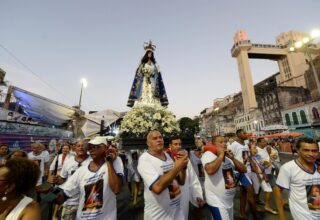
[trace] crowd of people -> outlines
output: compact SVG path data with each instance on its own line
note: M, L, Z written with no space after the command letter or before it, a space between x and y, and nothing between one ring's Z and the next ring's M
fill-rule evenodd
M130 150L121 156L116 143L104 137L98 136L90 140L79 140L73 144L64 143L52 157L42 144L38 142L32 144L29 154L21 150L10 152L5 144L0 145L0 220L58 219L110 219L117 220L117 195L124 190L123 186L127 183L133 207L138 207L139 195L144 194L144 219L184 220L190 216L194 219L204 219L210 213L212 219L234 219L234 203L236 192L240 195L240 209L239 218L244 219L258 219L258 212L266 212L281 220L285 219L284 207L288 202L292 217L298 220L302 219L311 220L320 219L320 168L317 164L319 157L319 147L313 139L302 137L296 141L297 158L281 165L278 145L263 138L249 138L242 129L236 131L236 137L232 139L219 135L205 141L200 137L195 137L195 146L190 149L184 149L182 139L178 136L170 137L168 146L164 146L164 139L159 131L153 130L148 133L146 150ZM289 190L289 199L283 197L282 190ZM272 207L271 198L274 197L276 206ZM247 202L249 207L248 213L246 208ZM263 194L264 201L260 200Z

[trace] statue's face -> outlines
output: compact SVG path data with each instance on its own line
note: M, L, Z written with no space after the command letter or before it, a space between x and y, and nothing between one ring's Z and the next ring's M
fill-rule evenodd
M148 53L148 58L151 58L153 54L152 50L151 52L150 50Z

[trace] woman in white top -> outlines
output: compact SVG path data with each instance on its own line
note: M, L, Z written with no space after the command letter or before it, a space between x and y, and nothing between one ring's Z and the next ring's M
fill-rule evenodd
M61 154L57 154L59 155L57 157L56 155L52 162L49 169L50 170L49 175L52 175L52 172L56 172L58 173L54 175L59 175L60 172L64 163L70 156L69 152L70 150L70 146L67 144L63 144L62 147ZM58 157L58 162L57 160Z
M48 178L50 179L52 175L59 175L61 170L64 163L70 156L69 152L70 150L70 146L66 143L62 145L61 152L59 150L57 157L56 155L52 162L49 169L49 176ZM62 211L62 205L54 205L53 212L53 219L59 219L59 213L60 208Z
M31 220L40 220L40 209L38 204L30 198L24 195L29 191L35 187L40 173L39 167L32 161L25 158L15 158L13 159L9 159L6 164L0 167L0 220Z

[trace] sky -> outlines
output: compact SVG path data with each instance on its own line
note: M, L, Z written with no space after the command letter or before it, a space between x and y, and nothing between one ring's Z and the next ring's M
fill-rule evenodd
M258 1L245 0L239 1L225 0L221 1L203 0L90 0L60 0L50 1L46 0L10 1L0 0L0 67L7 72L6 78L11 84L67 105L77 105L79 101L81 78L85 77L89 83L83 94L82 106L85 111L111 109L118 111L127 111L126 103L133 80L135 71L144 53L143 43L151 39L156 46L155 57L160 67L169 101L169 109L178 117L194 117L207 107L212 106L214 98L221 98L240 91L240 83L236 59L232 58L230 50L233 45L233 38L236 30L245 29L249 38L254 43L275 43L275 39L280 33L292 30L307 32L314 28L320 28L320 1L316 0L280 0ZM258 82L279 71L277 62L267 60L250 60L254 83Z

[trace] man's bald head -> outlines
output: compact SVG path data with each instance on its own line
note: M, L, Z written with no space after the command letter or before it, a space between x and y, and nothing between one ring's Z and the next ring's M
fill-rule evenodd
M149 131L149 133L147 135L147 141L151 138L154 132L160 132L157 130L153 130Z
M149 132L147 136L147 144L150 150L158 152L162 152L163 148L164 142L163 138L160 132L156 130L153 130Z

